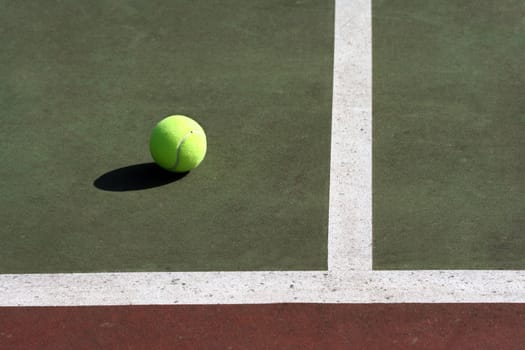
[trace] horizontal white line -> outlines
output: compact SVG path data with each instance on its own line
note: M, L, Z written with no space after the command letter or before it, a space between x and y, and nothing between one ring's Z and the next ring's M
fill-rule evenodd
M119 273L24 275L0 275L1 306L39 306L124 305L189 304L258 304L284 302L323 303L416 303L471 302L525 302L525 271L475 271L355 271L342 274L315 272L218 272L192 273Z

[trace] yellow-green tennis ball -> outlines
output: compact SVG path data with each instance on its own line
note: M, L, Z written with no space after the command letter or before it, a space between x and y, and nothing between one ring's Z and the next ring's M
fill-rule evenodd
M174 172L186 172L192 170L201 163L205 156L207 148L207 142L205 133L202 127L195 121L188 117L180 115L173 115L163 119L153 128L150 139L150 152L155 162L164 169Z

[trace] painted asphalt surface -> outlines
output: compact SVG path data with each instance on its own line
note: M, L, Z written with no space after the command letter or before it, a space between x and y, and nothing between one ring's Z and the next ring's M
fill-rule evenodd
M370 183L354 183L347 174L369 178L371 168L370 163L371 95L361 93L370 89L370 2L364 1L338 1L336 40L336 66L333 123L342 132L334 134L331 185L329 256L329 271L248 273L170 274L17 275L0 275L0 312L0 349L314 349L520 349L525 339L525 274L520 271L372 271ZM92 305L87 307L48 307L52 305ZM347 214L350 208L355 214L350 219ZM352 58L341 52L355 52Z
M27 308L7 308L0 311L0 349L19 350L33 349L46 350L90 350L101 349L124 350L136 349L227 350L290 349L313 350L345 350L349 349L384 350L424 349L443 350L459 349L468 350L519 350L525 340L525 306L520 304L346 304L272 304L274 305L154 306Z

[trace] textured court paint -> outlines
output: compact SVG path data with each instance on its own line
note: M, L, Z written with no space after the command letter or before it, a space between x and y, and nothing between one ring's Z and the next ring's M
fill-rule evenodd
M88 2L57 2L1 1L0 60L0 178L0 273L55 272L261 270L325 270L327 266L327 243L334 10L333 1L242 0L210 1L95 1ZM147 176L145 163L152 162L148 150L149 133L159 119L175 113L187 114L199 121L207 132L209 147L206 159L196 170L176 181L153 181ZM116 171L123 168L142 171L145 177L128 178L130 171Z
M181 306L58 308L0 308L0 348L12 350L38 349L43 350L85 350L102 349L121 350L156 349L221 350L262 349L341 350L345 349L390 350L422 349L433 350L461 349L466 350L492 349L505 350L521 350L525 339L525 305L507 304L400 304L350 305L277 304L273 305L230 306Z
M373 259L375 269L525 269L525 124L523 116L525 109L525 70L523 66L525 55L525 3L521 0L483 1L427 1L411 0L387 1L375 0L373 4L373 223L374 240Z
M61 306L126 305L189 304L255 304L278 303L481 303L525 303L525 271L439 271L351 271L346 273L325 271L283 272L178 272L108 273L0 275L0 306Z
M336 7L334 53L334 79L332 113L332 135L330 181L329 234L328 243L328 267L330 271L367 270L372 269L372 166L371 161L372 140L372 99L371 0L337 0Z

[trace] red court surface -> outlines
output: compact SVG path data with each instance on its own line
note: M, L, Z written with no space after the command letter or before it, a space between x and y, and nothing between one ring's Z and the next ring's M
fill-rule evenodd
M326 350L349 349L447 349L522 349L525 342L525 305L521 304L328 304L271 304L265 305L158 306L76 307L42 307L0 308L0 349L11 350L25 349L54 350L72 349L83 350L110 349L114 350L157 349L245 349L249 350L266 349L313 349Z

